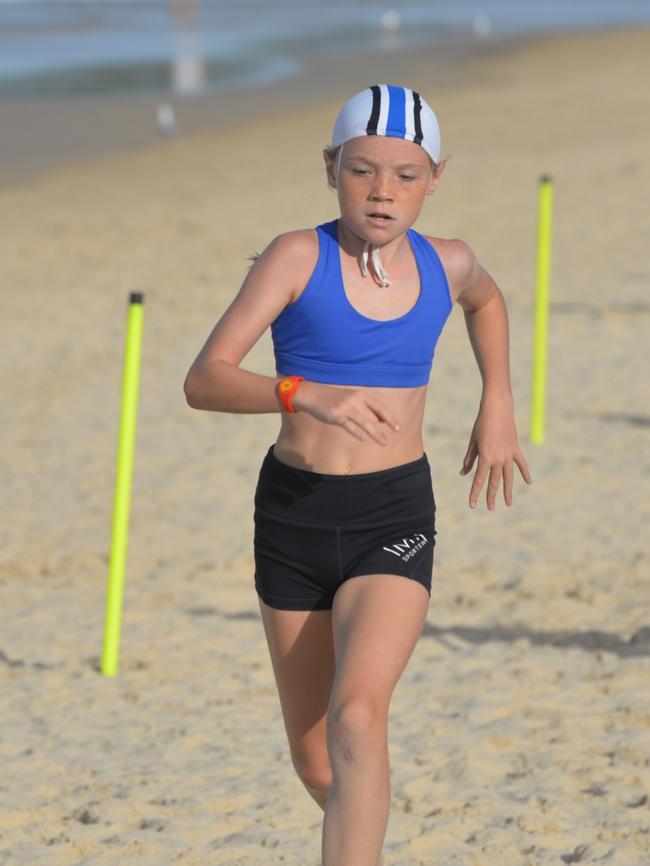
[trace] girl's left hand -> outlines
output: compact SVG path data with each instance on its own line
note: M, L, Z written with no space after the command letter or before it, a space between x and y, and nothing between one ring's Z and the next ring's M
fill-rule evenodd
M485 480L489 476L486 498L488 509L494 511L496 495L503 475L504 498L507 506L512 506L513 461L518 465L523 479L530 485L533 481L526 460L519 446L513 411L511 403L488 399L481 402L481 406L472 430L468 447L460 474L465 475L471 470L474 460L478 455L478 465L469 496L470 507L474 509Z

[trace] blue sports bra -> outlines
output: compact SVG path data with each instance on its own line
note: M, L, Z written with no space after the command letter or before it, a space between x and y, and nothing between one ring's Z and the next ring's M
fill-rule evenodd
M344 290L337 232L337 219L316 227L319 241L319 257L309 281L297 300L283 309L271 325L277 375L300 375L310 380L324 383L362 386L411 387L428 384L436 343L453 306L446 276L438 255L426 238L411 228L406 232L420 273L420 293L414 306L402 316L384 321L366 317L351 304Z

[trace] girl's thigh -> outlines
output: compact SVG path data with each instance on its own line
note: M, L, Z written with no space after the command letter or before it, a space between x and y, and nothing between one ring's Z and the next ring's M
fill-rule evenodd
M354 705L370 718L381 724L385 722L392 693L411 656L423 629L429 607L429 595L425 586L408 576L391 573L361 575L348 579L341 585L334 598L332 626L337 674L330 709L333 718L344 707Z
M258 596L261 614L294 766L299 773L317 775L329 766L326 741L326 716L335 675L335 661L332 631L332 610L283 610L270 607Z

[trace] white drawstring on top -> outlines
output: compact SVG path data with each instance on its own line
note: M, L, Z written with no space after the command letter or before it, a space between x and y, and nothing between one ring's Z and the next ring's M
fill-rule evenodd
M365 242L363 250L361 254L361 260L360 265L362 274L365 278L368 273L367 263L368 259L368 248L371 247L371 259L374 270L383 287L388 287L391 283L388 279L389 273L384 269L380 259L379 248L377 245L371 245L370 242Z

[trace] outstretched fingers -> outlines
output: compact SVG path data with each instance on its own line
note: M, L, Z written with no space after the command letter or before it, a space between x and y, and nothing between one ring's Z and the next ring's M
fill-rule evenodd
M469 498L469 503L471 508L475 508L477 504L479 496L487 477L490 472L490 465L479 453L478 458L478 466L470 489Z
M503 470L503 482L504 498L507 506L511 506L512 504L513 479L514 477L512 461L509 460L504 463Z
M532 484L533 480L526 460L521 450L518 447L513 456L514 461L516 462L524 479L528 484Z
M504 499L507 506L511 506L513 499L512 495L514 478L513 461L508 460L491 464L479 454L479 461L469 495L469 503L471 508L476 508L479 496L486 480L488 480L486 495L486 502L489 510L494 510L497 494L502 483L503 487ZM519 467L522 475L526 482L531 484L533 480L523 455L520 451L512 457Z

